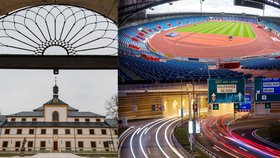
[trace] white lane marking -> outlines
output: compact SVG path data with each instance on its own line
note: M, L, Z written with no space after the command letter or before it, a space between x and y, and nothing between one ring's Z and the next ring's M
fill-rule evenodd
M158 138L158 134L160 129L166 124L174 120L175 119L172 119L164 123L157 129L155 139L156 137L156 143L160 150L164 155L166 158L170 158L169 157L163 150L159 143Z
M239 146L239 148L247 152L247 151L249 151L244 148Z
M148 152L150 156L151 155L150 148L148 148Z
M124 142L127 138L128 137L133 133L133 131L129 131L129 132L130 133L126 132L129 133L124 136L122 137L124 137L120 143L118 153L118 155L120 155L122 147L122 146ZM134 129L134 126L133 127Z
M166 119L159 119L158 122L149 127L146 131L145 133L146 135L148 131L155 126L160 123L163 122L169 118L164 118Z
M213 148L214 149L219 152L221 150L217 149L214 145Z
M133 158L136 158L135 153L134 155L133 146L132 148L133 143L132 143L134 135L138 132L138 130L142 129L140 128L138 128L133 134L130 139L130 148Z
M171 125L180 120L182 119L178 119L168 125L166 129L165 130L165 138L168 145L178 157L183 158L185 158L178 152L179 151L175 149L170 143L167 137L167 131L170 127Z
M240 158L239 157L221 148L215 145L214 145L216 148L232 156L236 158Z
M139 142L140 148L142 153L144 154L145 158L147 158L147 155L144 150L142 143L142 139L144 132L146 134L148 129L146 128L149 126L154 123L157 124L159 122L165 121L167 118L161 118L163 119L159 119L151 122L147 124L141 128L140 129L137 133L137 134L142 133L140 135Z
M139 141L140 147L141 150L144 155L145 158L149 158L148 157L145 152L142 145L142 140L141 142L142 138L142 137L144 133L147 129L146 127L141 133Z

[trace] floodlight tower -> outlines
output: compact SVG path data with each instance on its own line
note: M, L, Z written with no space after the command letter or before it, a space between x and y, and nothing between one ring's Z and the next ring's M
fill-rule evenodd
M202 14L202 5L205 0L200 0L200 11Z

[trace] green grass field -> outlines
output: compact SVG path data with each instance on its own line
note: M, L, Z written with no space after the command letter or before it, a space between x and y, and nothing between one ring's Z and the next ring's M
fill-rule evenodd
M181 28L175 30L175 32L192 32L199 33L212 34L227 35L238 36L242 37L255 38L256 36L255 32L253 30L249 24L241 22L205 22L207 23L202 23L185 27Z

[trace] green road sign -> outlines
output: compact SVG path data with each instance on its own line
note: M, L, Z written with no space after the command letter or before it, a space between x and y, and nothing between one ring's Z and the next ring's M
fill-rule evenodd
M271 104L268 102L266 102L265 105L265 109L270 109L271 108Z
M258 102L279 102L280 100L280 78L256 78L254 81L255 97L255 101Z
M219 104L213 104L213 110L219 110Z
M240 105L239 103L234 103L234 109L239 109Z
M233 102L239 103L244 102L245 92L245 84L244 79L208 79L208 102L211 103L235 103Z

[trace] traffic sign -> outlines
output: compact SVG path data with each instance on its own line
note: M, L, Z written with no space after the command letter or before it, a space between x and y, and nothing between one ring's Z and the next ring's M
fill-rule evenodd
M152 105L152 111L156 111L156 105Z
M244 102L245 90L245 84L244 79L208 79L208 103L232 103L237 102L239 103Z
M254 80L255 94L255 101L258 102L279 102L280 100L280 78L257 78Z
M219 104L213 104L213 110L219 110Z
M234 103L234 109L238 110L240 108L240 104L238 103Z
M133 112L137 112L138 108L137 105L133 104L131 107L131 111Z
M265 109L270 109L271 107L271 103L267 102L265 104Z
M194 112L197 112L198 106L197 108L197 104L193 104L193 108Z
M252 100L251 99L251 95L247 94L245 96L245 102L242 102L239 107L239 110L243 111L247 111L251 110Z

